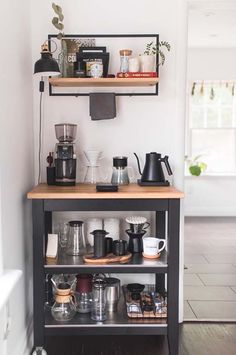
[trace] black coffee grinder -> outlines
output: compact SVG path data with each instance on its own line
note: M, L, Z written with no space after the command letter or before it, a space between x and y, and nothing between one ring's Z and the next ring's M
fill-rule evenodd
M73 124L56 124L55 127L56 138L58 139L59 143L56 144L55 153L55 184L61 186L71 186L75 185L76 181L76 158L74 141L76 137L77 125Z

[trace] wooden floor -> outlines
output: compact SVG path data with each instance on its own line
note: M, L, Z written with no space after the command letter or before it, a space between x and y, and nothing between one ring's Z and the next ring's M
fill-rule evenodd
M72 337L68 338L58 337L47 338L47 349L48 355L168 355L167 341L165 336L160 337L146 336L98 336L88 337ZM236 324L214 324L185 323L180 329L180 348L179 355L236 355Z

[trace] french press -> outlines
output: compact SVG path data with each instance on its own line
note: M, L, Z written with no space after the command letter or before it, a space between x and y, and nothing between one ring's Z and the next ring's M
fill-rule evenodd
M106 319L106 292L105 292L107 284L103 276L101 275L95 275L94 280L93 278L92 293L92 306L91 319L95 321L105 321Z

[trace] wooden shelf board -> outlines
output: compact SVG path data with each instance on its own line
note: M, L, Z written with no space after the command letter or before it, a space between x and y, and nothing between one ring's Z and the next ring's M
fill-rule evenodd
M57 87L143 87L154 86L158 83L159 79L157 78L49 78L49 82L52 86Z
M140 186L136 184L130 184L126 186L119 186L119 192L96 192L96 185L90 184L76 184L76 186L49 186L46 184L40 184L33 188L27 195L27 199L179 199L184 197L184 193L176 189L172 186L164 186L160 187L156 186Z

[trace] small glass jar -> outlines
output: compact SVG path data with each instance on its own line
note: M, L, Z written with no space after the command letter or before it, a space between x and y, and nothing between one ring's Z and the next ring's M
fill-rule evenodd
M69 321L75 316L76 312L76 306L74 301L73 300L73 293L72 293L70 285L68 283L64 283L59 285L56 291L55 300L55 302L53 306L52 305L51 313L54 319L59 322L64 322Z
M132 50L128 49L124 49L120 50L120 71L121 73L125 73L129 71L129 59L132 54Z

